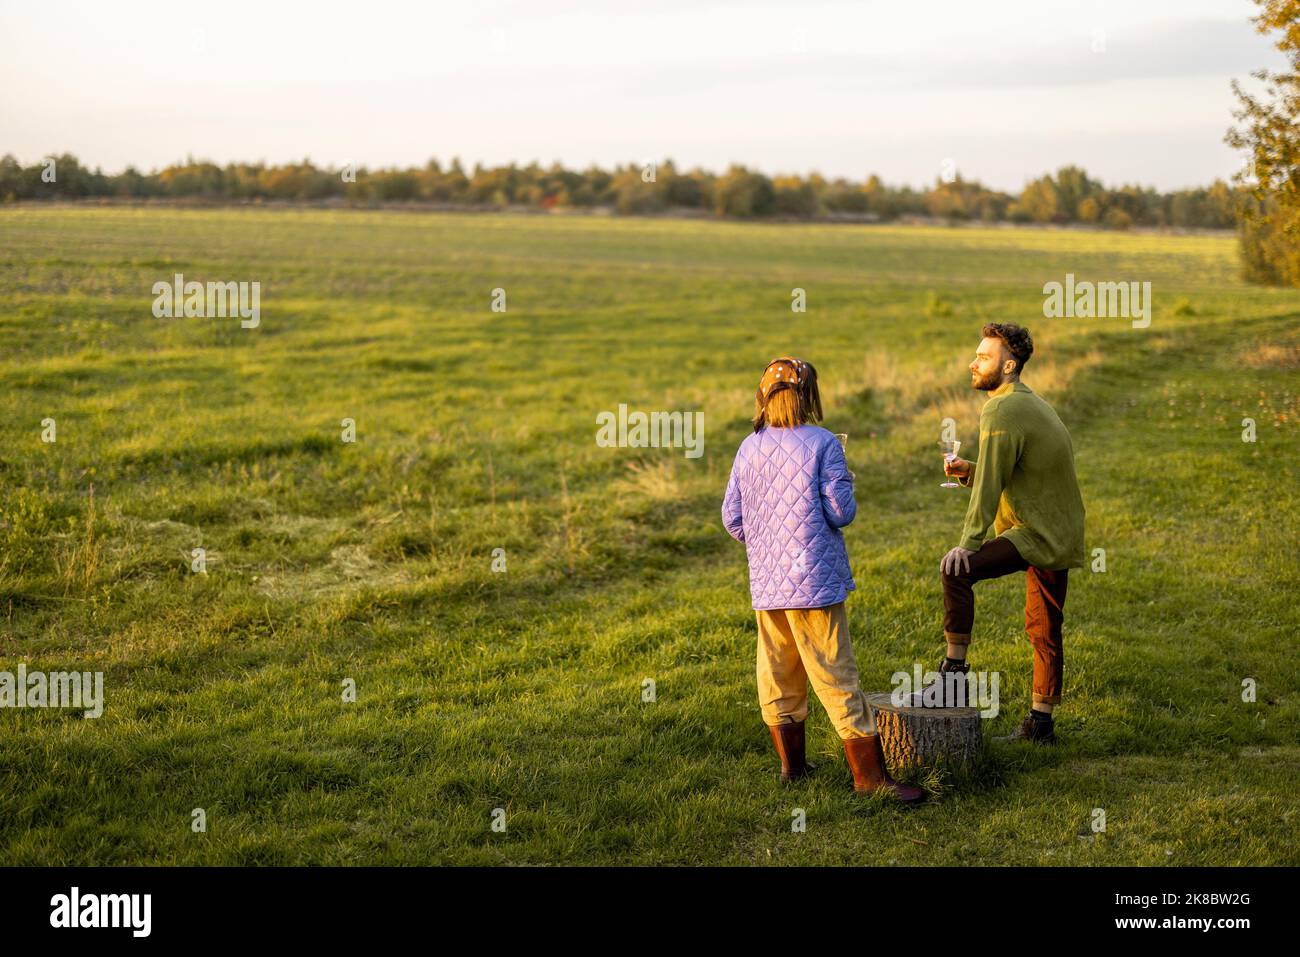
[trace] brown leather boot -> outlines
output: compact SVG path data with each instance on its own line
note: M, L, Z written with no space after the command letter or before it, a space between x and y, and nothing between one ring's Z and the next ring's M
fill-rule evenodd
M862 737L842 739L846 757L854 779L854 791L858 793L871 793L883 789L905 804L913 804L922 801L927 793L923 789L897 782L890 777L886 765L878 733Z
M815 770L815 766L806 762L805 751L805 723L801 721L769 727L773 741L781 761L782 768L780 777L783 782L793 781L807 776Z
M1054 733L1054 723L1051 715L1045 719L1035 719L1031 713L1025 717L1020 725L1010 735L993 737L995 741L1006 742L1028 741L1036 744L1045 745L1057 744L1057 739Z

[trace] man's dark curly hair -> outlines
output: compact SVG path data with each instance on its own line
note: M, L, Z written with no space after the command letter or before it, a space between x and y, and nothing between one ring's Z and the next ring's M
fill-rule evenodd
M1011 323L988 323L983 327L982 335L987 338L996 338L1002 341L1017 363L1015 371L1017 376L1033 354L1033 341L1029 331L1024 327Z

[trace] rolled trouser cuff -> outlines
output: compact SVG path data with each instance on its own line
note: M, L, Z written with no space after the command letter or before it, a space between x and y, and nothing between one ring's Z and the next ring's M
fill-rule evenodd
M1055 705L1061 702L1061 694L1049 695L1044 695L1036 692L1032 694L1032 700L1033 704L1038 704L1042 703Z
M792 711L782 712L777 704L760 704L760 709L764 723L771 727L805 722L809 711L806 703Z
M959 645L968 645L972 642L970 633L964 634L955 633L944 630L945 640L949 643Z

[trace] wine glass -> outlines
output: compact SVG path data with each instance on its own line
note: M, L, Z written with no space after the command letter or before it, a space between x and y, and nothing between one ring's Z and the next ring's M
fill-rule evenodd
M848 434L844 433L835 433L834 436L839 442L843 450L846 451L846 447L848 438ZM855 479L857 475L851 470L847 470L851 478Z
M940 440L938 443L944 452L944 457L946 461L950 462L956 458L961 444L959 440ZM949 478L949 480L941 483L940 487L945 488L960 488L960 483Z

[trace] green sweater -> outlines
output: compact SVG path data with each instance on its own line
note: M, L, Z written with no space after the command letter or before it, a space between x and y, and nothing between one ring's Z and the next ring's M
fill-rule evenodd
M989 526L1012 543L1029 564L1043 569L1056 570L1084 566L1084 507L1077 483L1071 437L1053 408L1021 382L1005 383L992 392L981 413L978 456L971 459L972 471L961 483L973 489L959 546L977 551L987 538Z

